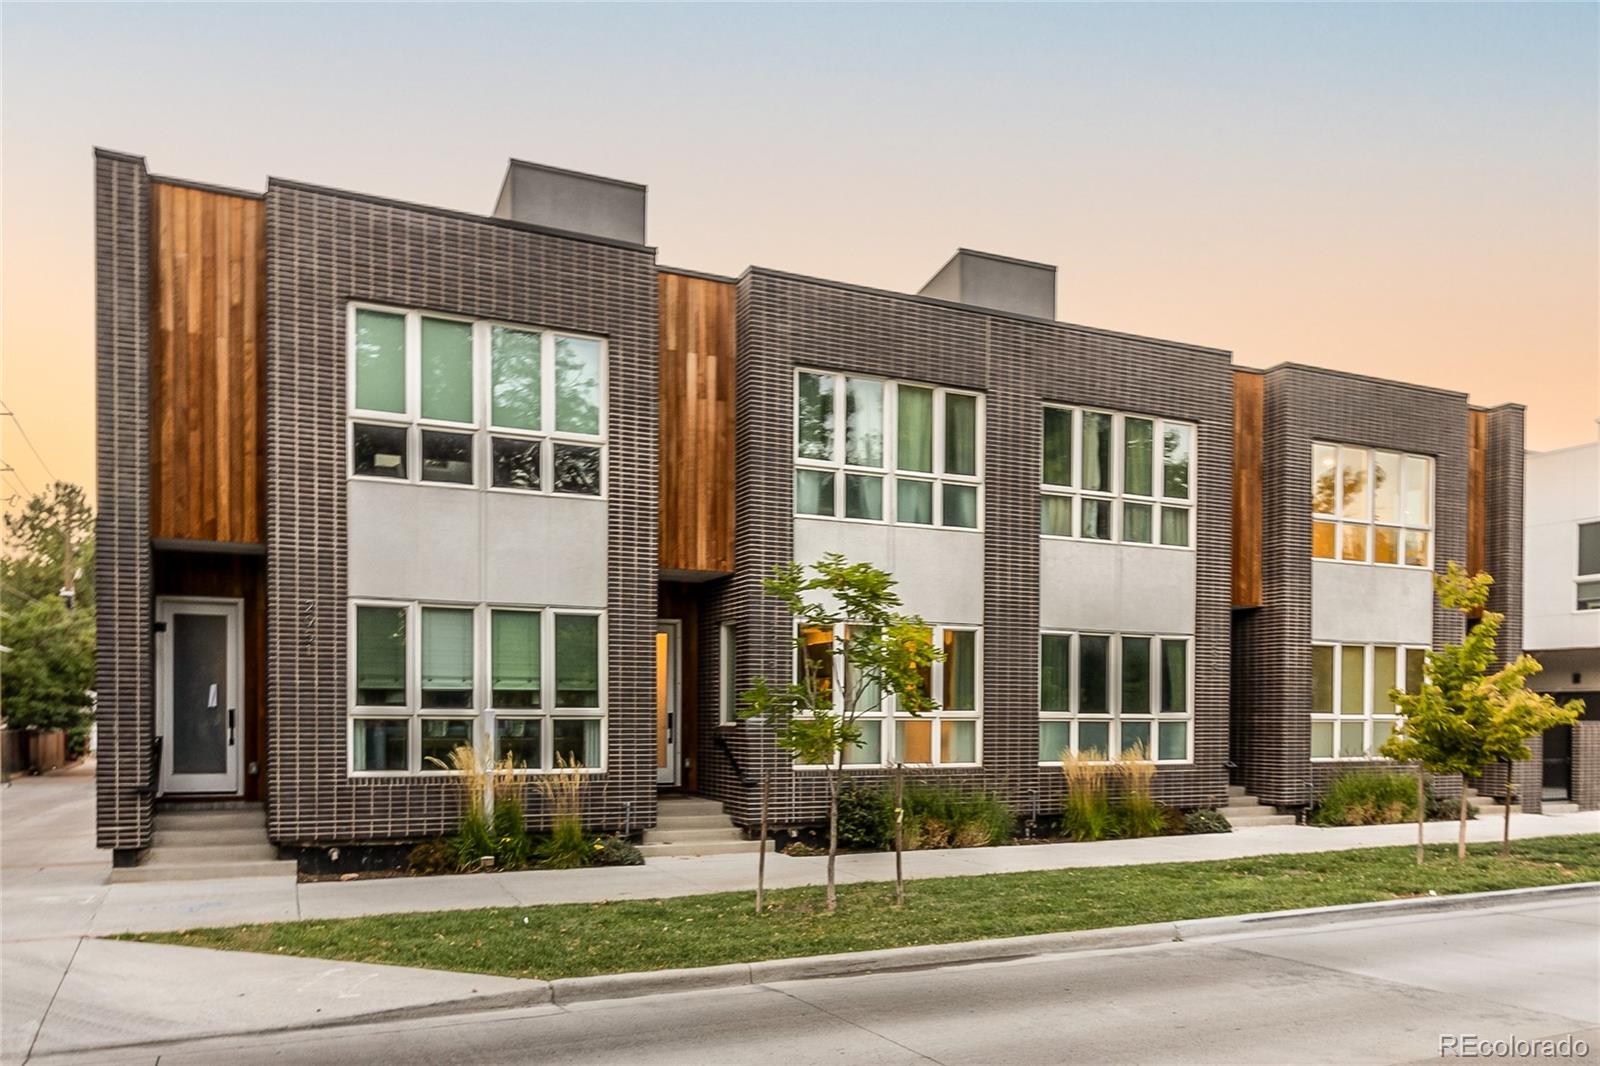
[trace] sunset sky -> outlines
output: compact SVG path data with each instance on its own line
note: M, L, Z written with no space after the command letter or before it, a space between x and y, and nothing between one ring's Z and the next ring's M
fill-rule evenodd
M1297 361L1466 390L1476 403L1526 402L1529 447L1545 449L1594 440L1600 405L1600 6L1586 5L843 7L5 6L3 13L3 396L56 477L94 483L92 147L144 154L153 172L260 190L269 174L487 214L510 155L648 183L649 235L662 263L734 275L749 263L915 292L959 245L1058 264L1058 315L1066 320L1231 349L1243 366ZM4 419L5 494L43 486L46 469Z

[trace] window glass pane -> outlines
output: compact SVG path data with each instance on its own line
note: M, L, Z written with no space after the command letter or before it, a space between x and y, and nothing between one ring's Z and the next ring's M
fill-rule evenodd
M1168 498L1189 499L1190 493L1193 430L1189 426L1168 424L1163 427L1163 495Z
M972 721L951 721L947 720L940 723L940 763L976 763L976 723Z
M405 320L403 315L358 309L355 315L356 405L358 409L404 413L406 409L405 368Z
M469 610L424 607L421 612L422 642L421 667L421 706L425 708L469 709L473 703L473 612Z
M1379 522L1398 522L1400 515L1400 456L1395 453L1378 451L1373 453L1373 519Z
M594 340L557 336L555 343L555 400L556 431L589 434L600 434L600 374L601 344Z
M929 720L896 721L895 728L895 743L896 757L902 762L914 764L932 764L933 722ZM864 729L874 730L878 728L875 722L863 723Z
M1313 557L1331 559L1335 557L1335 542L1337 527L1335 523L1322 521L1314 521L1312 527L1312 537Z
M401 607L357 606L356 611L356 702L358 706L405 706L406 700L406 609Z
M601 722L599 718L552 719L553 759L564 759L569 765L575 763L584 767L598 768L601 764Z
M1124 489L1126 493L1142 496L1153 496L1153 424L1150 420L1129 417L1124 419Z
M830 375L803 373L798 375L796 408L797 424L797 454L802 458L833 460L834 378Z
M1397 709L1388 697L1389 690L1397 686L1398 653L1396 648L1389 646L1375 646L1373 652L1373 665L1371 683L1371 705L1373 714L1394 713Z
M1127 542L1149 544L1152 540L1152 506L1148 504L1130 503L1123 504L1123 540Z
M1091 721L1082 721L1077 724L1078 734L1077 750L1080 754L1104 758L1110 750L1110 721L1095 722Z
M540 442L509 438L492 438L491 443L493 466L493 486L498 487L538 490L541 486L541 447Z
M1168 546L1186 547L1189 543L1190 511L1186 508L1176 508L1164 505L1161 509L1161 544Z
M860 676L848 657L841 655L845 686L846 698L854 698L856 712L861 713L875 713L881 710L883 700L879 686L870 676ZM870 641L877 631L872 627L845 626L846 641L861 639ZM927 674L924 670L924 691L926 687Z
M1431 460L1425 457L1407 456L1403 460L1403 520L1406 525L1427 526L1432 523L1432 497Z
M355 475L401 479L407 478L406 457L408 430L402 427L358 423L352 426L352 468Z
M1333 742L1334 724L1330 721L1312 721L1311 726L1311 758L1333 758Z
M1364 733L1364 722L1359 721L1343 721L1339 723L1339 746L1338 757L1343 758L1359 758L1365 754Z
M423 481L465 484L473 484L472 454L474 438L471 433L449 433L425 430L421 432L421 477Z
M474 422L472 406L472 329L471 324L423 317L421 321L421 414L423 418L462 422Z
M1365 649L1361 646L1341 646L1340 651L1340 713L1347 715L1362 715L1364 711L1365 667Z
M1425 650L1420 648L1408 648L1405 652L1405 673L1404 690L1408 693L1419 693L1423 683L1426 657Z
M846 750L843 762L848 765L881 765L883 760L882 755L882 745L883 741L881 719L868 719L859 723L863 733L861 744Z
M1151 710L1151 654L1149 638L1123 636L1122 641L1121 714L1148 714Z
M1081 502L1081 534L1084 538L1107 540L1111 539L1112 500L1083 498Z
M539 333L496 326L491 328L491 420L493 425L508 428L531 430L541 430L541 337Z
M541 719L497 718L495 722L495 745L494 756L497 762L503 760L509 755L514 768L540 768L542 759L541 746Z
M420 723L421 745L420 751L421 761L420 769L427 772L436 772L455 769L452 756L455 749L460 746L473 747L473 720L469 718L423 718Z
M1040 708L1042 712L1066 713L1071 709L1069 700L1071 676L1070 636L1059 634L1042 634L1040 641L1041 680Z
M356 718L352 720L353 768L358 771L408 771L408 741L409 719Z
M733 723L737 719L738 701L735 678L736 630L733 624L724 623L719 628L718 662L719 684L719 719L723 724Z
M1392 719L1374 719L1372 725L1373 740L1372 745L1372 753L1377 754L1384 743L1393 732L1397 723Z
M845 474L845 499L846 517L860 519L883 520L883 478L879 476L852 474ZM828 475L830 486L831 492L831 475Z
M896 480L896 518L901 523L931 524L933 520L933 485L929 482L917 481L901 478Z
M1331 515L1335 513L1335 482L1337 459L1337 452L1334 447L1326 445L1314 445L1313 452L1312 512L1316 514Z
M1167 720L1159 724L1157 757L1164 761L1182 761L1188 758L1188 725L1187 721Z
M846 380L846 462L853 465L881 467L883 463L884 426L883 421L883 382L851 378Z
M1319 713L1332 713L1334 708L1334 647L1326 645L1312 646L1312 711Z
M976 422L977 396L954 393L946 393L945 398L944 452L944 472L948 474L976 476L977 472L977 427Z
M1345 560L1356 561L1364 561L1366 557L1368 526L1361 524L1346 524L1341 527L1340 557Z
M1578 560L1578 574L1583 576L1600 573L1600 522L1582 523L1578 528L1579 547Z
M1079 676L1079 714L1108 714L1110 710L1108 700L1109 678L1109 638L1105 636L1083 635L1078 638L1079 646L1078 672Z
M942 524L947 527L964 528L976 528L978 524L978 507L977 486L973 485L945 483L942 487L943 505Z
M834 512L834 476L831 472L807 469L796 469L795 508L797 514L832 516Z
M804 627L800 630L801 648L797 651L796 674L797 683L813 685L824 696L832 692L833 672L833 635L831 629L823 627ZM823 703L829 702L825 697Z
M933 468L933 391L928 389L903 385L898 385L897 390L897 467L902 470L931 472Z
M976 633L969 630L945 630L943 635L944 667L944 690L940 701L944 709L956 711L976 711Z
M597 447L556 442L552 446L553 488L555 492L580 495L599 495L601 491L601 449Z
M505 709L534 709L541 707L541 616L537 611L491 611L491 706Z
M1045 484L1069 487L1072 483L1072 411L1046 407L1043 412L1043 458L1042 479Z
M1188 650L1187 641L1163 639L1161 643L1161 667L1160 710L1164 713L1187 714L1188 676L1187 654Z
M556 614L554 618L555 662L555 706L559 708L599 708L600 702L599 617L594 615Z
M1044 720L1040 722L1039 745L1039 762L1057 762L1069 748L1071 743L1070 736L1071 725L1070 721L1052 720Z
M1072 497L1046 495L1041 497L1041 531L1044 535L1059 536L1072 536Z
M1083 412L1081 416L1082 436L1082 486L1087 490L1110 492L1115 490L1112 481L1112 420L1110 415L1096 412Z
M1139 721L1121 720L1120 725L1120 744L1124 758L1132 758L1136 748L1139 756L1145 759L1150 759L1150 739L1151 723L1147 721Z
M1408 530L1405 534L1404 542L1405 548L1405 565L1411 566L1424 567L1428 566L1430 533L1426 531Z
M1600 610L1600 581L1586 581L1577 583L1576 592L1576 610Z
M1395 564L1399 562L1400 530L1390 527L1377 526L1373 531L1373 562L1385 564Z
M1340 512L1343 517L1361 519L1367 518L1368 454L1364 449L1341 447L1339 451L1340 461L1341 497Z

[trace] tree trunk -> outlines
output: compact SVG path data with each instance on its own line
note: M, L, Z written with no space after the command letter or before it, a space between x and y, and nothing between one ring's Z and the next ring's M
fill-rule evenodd
M1457 856L1458 862L1464 862L1466 858L1467 826L1468 820L1467 775L1461 774L1461 789L1458 807L1458 843Z
M1510 851L1510 839L1511 807L1514 795L1514 789L1512 779L1512 763L1508 760L1504 763L1506 771L1506 781L1503 802L1504 809L1503 816L1503 835L1501 853L1501 857L1509 857Z
M1416 861L1419 866L1424 865L1425 855L1426 794L1425 779L1425 772L1423 766L1419 763L1417 769L1416 790L1417 818L1417 842Z
M903 867L903 800L904 768L902 763L896 762L895 775L894 816L895 880L895 907L903 907L905 901L904 892Z
M829 772L829 833L827 863L826 894L826 910L831 913L837 910L837 902L835 873L838 843L838 816L839 778L842 773L842 748L837 757L835 765Z
M764 902L764 874L767 845L770 787L770 769L764 769L762 775L761 805L760 812L760 827L756 898L755 910L758 915L762 913Z

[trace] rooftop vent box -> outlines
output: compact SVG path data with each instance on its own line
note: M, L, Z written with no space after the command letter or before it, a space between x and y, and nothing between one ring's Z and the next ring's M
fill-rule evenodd
M920 291L920 295L1006 312L1055 320L1055 266L961 248Z
M639 184L511 159L493 216L583 235L638 244L645 244L645 215L646 187Z

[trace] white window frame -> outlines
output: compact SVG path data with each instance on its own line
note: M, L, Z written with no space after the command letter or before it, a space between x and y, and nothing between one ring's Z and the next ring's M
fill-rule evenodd
M893 524L966 533L982 533L985 525L984 469L985 465L986 407L983 392L876 376L797 366L792 375L791 455L794 468L827 472L833 475L834 514L825 516L794 511L795 518L861 523L873 525ZM853 465L846 461L846 387L851 380L879 382L883 390L883 467ZM903 386L933 392L932 472L897 471L899 387ZM830 378L833 383L833 427L832 456L828 459L801 457L799 385L802 374ZM956 474L945 472L945 398L951 394L975 398L975 475ZM845 477L849 475L876 476L882 478L882 519L846 517ZM901 522L897 513L897 482L901 479L932 485L932 521L928 523ZM977 503L976 526L945 526L942 490L946 484L974 486Z
M875 763L843 763L845 771L876 771L895 766L896 723L919 721L932 722L930 751L935 761L930 763L908 763L904 765L933 770L982 768L983 764L983 700L984 676L983 627L975 624L929 623L934 645L942 650L944 633L949 629L974 633L974 711L948 711L942 705L917 716L900 711L897 698L891 694L884 696L878 709L857 714L855 721L865 732L875 724L880 731L880 761ZM974 721L974 762L940 762L942 742L941 722L946 721ZM848 622L833 626L830 674L835 713L840 713L843 705L845 663L841 645ZM930 682L935 698L944 691L944 661L931 663ZM793 769L803 772L823 772L827 766L794 761ZM798 653L791 668L793 681L800 683ZM804 626L796 621L793 631L796 637Z
M1161 766L1193 765L1195 738L1195 640L1193 634L1128 632L1097 630L1046 628L1039 631L1039 638L1064 636L1069 639L1068 711L1046 711L1043 707L1043 658L1036 660L1037 683L1036 702L1040 722L1068 722L1070 751L1080 753L1080 726L1082 722L1108 723L1108 747L1119 754L1122 750L1122 723L1124 719L1150 724L1150 742L1146 760ZM1126 638L1151 641L1150 711L1142 714L1125 714L1122 705L1122 640ZM1083 715L1080 709L1081 675L1081 639L1085 636L1108 638L1107 701L1110 713L1105 715ZM1159 711L1162 661L1160 650L1162 641L1181 642L1186 646L1185 711L1182 715ZM1186 729L1186 749L1183 759L1159 759L1160 727L1163 722L1185 723ZM1059 766L1059 760L1040 758L1038 766ZM1108 764L1121 760L1108 752L1106 760L1096 760Z
M1310 718L1313 723L1332 722L1333 756L1310 756L1313 763L1390 761L1374 751L1374 722L1391 721L1391 731L1399 728L1401 717L1398 713L1375 713L1372 682L1377 648L1393 648L1396 653L1396 678L1393 687L1405 691L1407 660L1408 653L1415 651L1425 653L1430 649L1420 645L1379 642L1370 644L1341 643L1326 641L1312 641L1312 647L1327 647L1333 649L1332 712L1310 711ZM1363 682L1362 711L1360 715L1347 714L1342 711L1343 682L1343 651L1347 648L1360 648L1363 652ZM1358 755L1339 756L1342 724L1357 720L1363 723L1363 753Z
M737 637L737 625L725 622L718 626L718 720L720 725L732 725L737 723L736 663Z
M1586 574L1581 571L1575 575L1571 613L1582 615L1586 615L1592 612L1600 611L1600 601L1595 606L1587 607L1581 606L1580 586L1589 583L1600 583L1600 572ZM1600 517L1587 519L1581 519L1574 524L1575 537L1573 548L1574 568L1578 569L1581 565L1582 528L1593 525L1600 526Z
M472 745L480 757L493 756L496 717L541 719L541 767L518 769L517 774L553 773L554 719L597 719L600 723L600 765L582 768L585 774L605 773L609 761L608 616L606 609L485 602L467 603L432 600L406 600L354 597L349 600L347 614L347 774L353 778L400 778L455 775L423 763L421 752L421 720L430 718L472 721ZM469 709L421 708L421 616L424 608L467 610L473 612L473 694ZM402 707L363 707L356 705L356 615L360 606L405 610L407 703ZM540 709L497 711L492 705L492 610L541 614ZM598 708L555 708L554 618L560 614L598 617ZM408 720L407 768L403 770L357 770L354 761L354 724L361 719Z
M1433 570L1437 540L1437 460L1433 456L1390 448L1315 440L1311 446L1310 514L1312 525L1312 543L1307 547L1316 562L1428 570ZM1398 489L1401 513L1395 522L1378 522L1375 517L1374 498L1375 493L1374 476L1376 454L1380 452L1397 456L1401 480ZM1348 451L1361 453L1366 456L1365 497L1365 518L1347 518L1342 515L1344 454ZM1404 505L1407 484L1405 470L1407 459L1424 459L1428 468L1428 522L1424 525L1405 522ZM1316 451L1320 448L1333 448L1335 455L1333 512L1322 515L1313 509L1317 479ZM1380 563L1374 559L1375 531L1378 527L1395 530L1400 537L1395 563ZM1365 553L1363 560L1342 558L1344 530L1345 526L1364 527ZM1407 532L1423 532L1427 533L1428 549L1425 562L1418 564L1406 563L1405 541ZM1333 526L1333 553L1331 557L1315 555L1315 532L1318 524Z
M605 337L573 330L461 316L353 300L347 306L346 378L348 406L346 422L345 465L348 480L579 499L607 500L609 493L609 346ZM472 422L458 422L421 418L421 325L423 318L464 323L471 327ZM356 316L361 310L404 316L406 412L373 411L356 407ZM537 334L540 339L540 429L498 428L492 422L492 330L497 327ZM599 344L599 432L591 435L555 429L555 351L560 337L593 342ZM388 426L405 430L407 477L400 479L354 473L354 428L357 423ZM471 434L473 480L467 484L422 479L422 433L426 431ZM537 490L493 485L493 438L511 438L539 443L541 487ZM599 448L600 482L598 495L554 491L554 452L556 445L565 443Z
M1046 533L1040 513L1040 538L1048 540L1079 540L1087 543L1126 544L1137 547L1191 552L1196 549L1198 522L1199 427L1197 423L1134 412L1120 412L1103 408L1045 402L1040 409L1039 495L1041 513L1045 497L1069 500L1069 534ZM1084 414L1105 415L1111 419L1111 491L1091 490L1083 487L1084 450L1082 436ZM1147 496L1125 492L1126 436L1125 425L1128 418L1152 423L1152 494ZM1069 486L1046 483L1043 424L1046 409L1069 413L1072 454ZM1164 494L1164 436L1168 426L1187 428L1190 438L1188 497L1169 497ZM1112 509L1109 538L1086 537L1082 532L1083 500L1106 501ZM1151 508L1151 540L1147 542L1124 540L1124 510L1129 503ZM1172 545L1161 543L1162 513L1164 509L1187 510L1188 529L1186 545Z

